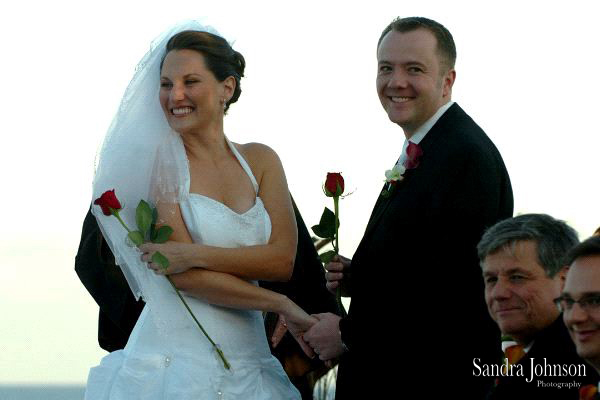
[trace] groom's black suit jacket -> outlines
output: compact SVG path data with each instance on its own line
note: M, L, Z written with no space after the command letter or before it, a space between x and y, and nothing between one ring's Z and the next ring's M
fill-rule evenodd
M509 177L499 152L483 131L456 103L445 112L420 143L423 153L418 167L407 171L390 196L378 198L363 238L352 259L346 288L352 298L348 316L340 322L342 337L350 350L342 356L338 377L336 399L351 399L367 387L373 396L376 391L386 395L416 391L426 398L443 398L449 394L460 394L460 399L483 398L488 381L484 378L473 379L473 358L477 357L490 362L497 362L498 331L486 310L482 275L475 248L485 228L513 214L513 196Z

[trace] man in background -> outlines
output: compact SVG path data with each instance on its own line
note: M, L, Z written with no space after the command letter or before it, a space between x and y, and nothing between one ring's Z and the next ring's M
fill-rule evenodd
M572 249L569 255L570 267L563 292L558 302L563 313L563 318L579 355L592 365L596 372L600 373L600 236L593 236ZM591 387L584 388L582 392L582 398L589 399L597 398L598 394L598 381L596 380Z
M503 375L498 376L488 400L509 399L577 399L580 386L596 379L596 374L588 367L587 375L577 376L548 374L545 365L556 365L565 366L569 370L586 364L577 355L554 299L559 298L568 271L567 252L579 242L575 231L565 223L544 214L526 214L502 221L487 230L478 245L485 286L485 297L489 313L500 329L504 340L496 345L505 352L504 368L510 369ZM474 359L473 374L481 377L488 366ZM494 364L501 364L500 356Z

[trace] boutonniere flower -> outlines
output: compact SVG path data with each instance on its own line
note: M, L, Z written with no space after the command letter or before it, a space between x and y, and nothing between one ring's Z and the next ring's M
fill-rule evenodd
M406 169L404 166L396 164L391 170L385 170L385 178L386 183L385 188L381 191L381 196L385 198L389 197L399 182L403 180Z

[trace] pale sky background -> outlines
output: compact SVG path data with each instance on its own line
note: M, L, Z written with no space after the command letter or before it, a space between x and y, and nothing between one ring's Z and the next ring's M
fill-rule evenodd
M424 15L443 23L454 35L458 52L453 98L479 123L500 149L512 179L516 213L544 212L569 222L586 239L600 223L597 157L600 131L597 124L600 65L598 14L590 1L337 1L170 1L72 1L13 1L0 7L1 88L0 107L2 130L0 157L2 225L0 255L0 383L84 383L89 369L106 353L97 346L97 306L79 281L73 268L83 220L91 199L94 158L135 67L154 37L178 20L202 17L229 39L248 61L240 101L232 106L226 121L226 133L235 142L261 141L276 149L284 163L291 189L308 226L316 224L325 205L331 207L320 188L327 171L342 172L353 195L341 201L340 245L343 254L353 254L384 179L383 174L397 159L403 139L402 130L387 119L375 92L376 43L382 29L396 16ZM451 225L438 238L453 234Z

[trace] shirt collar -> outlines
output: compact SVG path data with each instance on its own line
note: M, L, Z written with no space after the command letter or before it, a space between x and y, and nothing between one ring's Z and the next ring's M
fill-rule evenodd
M429 118L426 122L417 129L415 133L411 136L410 141L416 144L419 144L430 130L441 117L454 103L453 101L450 101L440 107L433 116ZM409 139L405 139L402 149L401 155L397 163L402 164L406 158L406 150L409 143Z
M508 347L518 345L518 342L511 340L505 340L501 342L502 353L503 352L504 353ZM528 345L523 347L524 352L527 353L529 352L533 345L533 341L531 341Z
M433 116L428 119L424 124L419 127L411 137L410 141L418 145L426 135L439 119L454 103L453 101L450 101L440 107Z

